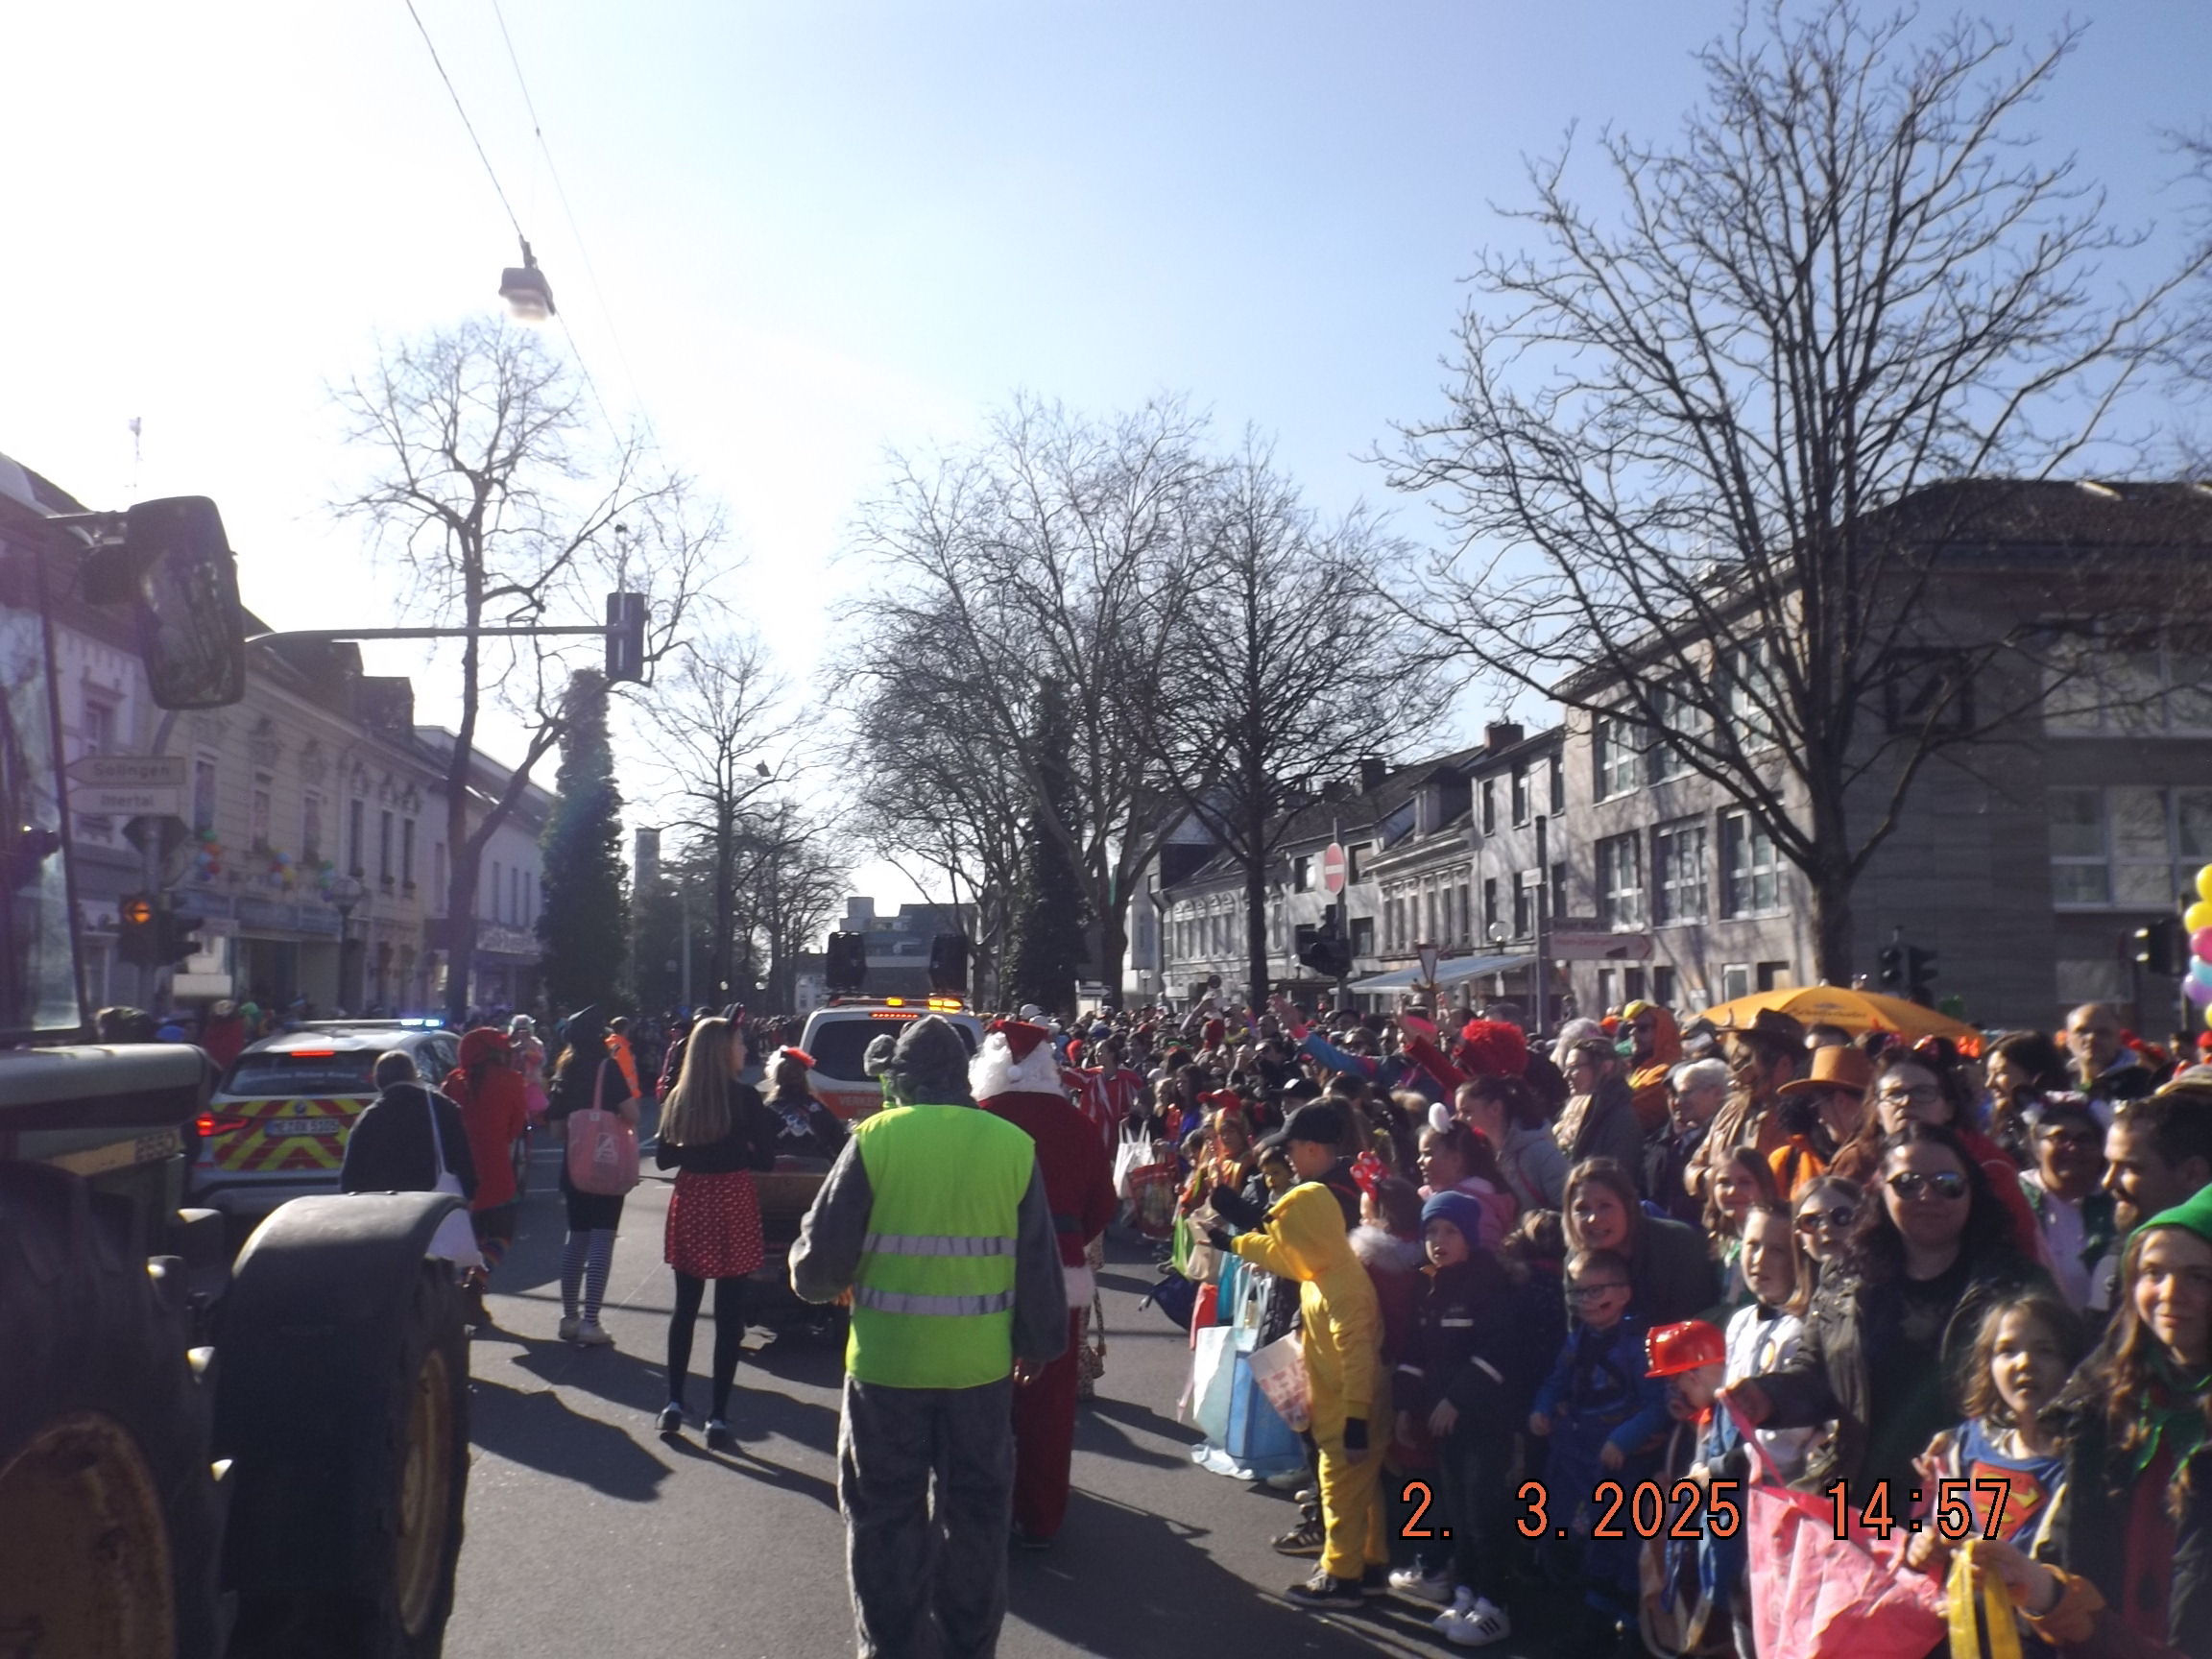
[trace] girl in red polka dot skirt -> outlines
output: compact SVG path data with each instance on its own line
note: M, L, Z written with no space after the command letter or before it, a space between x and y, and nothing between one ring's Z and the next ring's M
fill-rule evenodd
M733 1446L725 1416L747 1326L747 1276L759 1266L765 1253L753 1170L772 1168L777 1122L753 1088L738 1078L748 1057L743 1026L723 1018L707 1018L693 1025L679 1078L662 1106L656 1156L659 1167L678 1169L667 1214L664 1255L675 1274L676 1295L668 1334L668 1403L658 1418L661 1432L671 1435L682 1429L692 1338L708 1280L715 1285L715 1334L710 1413L706 1426L709 1445L726 1451Z

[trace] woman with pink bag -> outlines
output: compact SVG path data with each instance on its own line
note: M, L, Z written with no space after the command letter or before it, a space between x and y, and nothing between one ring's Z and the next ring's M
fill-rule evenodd
M571 1016L566 1024L565 1045L554 1075L548 1118L569 1133L569 1156L564 1161L561 1184L566 1209L567 1233L561 1266L563 1310L559 1338L587 1347L612 1346L614 1340L601 1326L599 1317L628 1185L613 1191L590 1190L579 1185L576 1170L580 1161L589 1169L592 1159L579 1159L577 1128L569 1123L579 1113L595 1113L594 1124L610 1117L620 1120L613 1136L628 1135L627 1182L636 1180L635 1132L639 1107L605 1046L606 1019L597 1007L589 1007Z

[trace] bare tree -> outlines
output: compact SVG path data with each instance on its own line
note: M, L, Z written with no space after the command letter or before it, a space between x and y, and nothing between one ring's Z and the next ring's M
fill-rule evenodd
M880 624L867 636L867 648L839 666L851 728L842 769L854 784L850 832L926 892L941 880L951 902L975 907L973 975L980 995L995 996L999 963L1009 935L1030 793L1024 780L995 746L988 724L974 720L962 682L947 674L941 654L945 630L925 613L910 613Z
M1540 693L1712 781L1754 816L1808 879L1820 974L1839 981L1851 971L1850 892L1933 759L2017 721L2051 684L2031 658L2044 637L1946 593L1954 553L1987 536L1988 492L1934 487L1995 475L2041 478L2080 456L2157 344L2173 277L2137 298L2099 299L2098 260L2135 239L2109 228L2069 161L2038 162L2014 133L2024 109L2050 82L2077 36L2021 59L1987 26L1960 22L1916 44L1910 15L1870 23L1846 0L1793 20L1775 0L1700 54L1709 94L1671 149L1606 134L1599 146L1623 206L1604 224L1567 191L1565 156L1531 167L1532 206L1512 215L1533 230L1540 252L1485 254L1473 276L1448 416L1405 429L1392 482L1437 495L1460 547L1432 568L1419 615L1439 652L1493 680Z
M1164 782L1139 737L1132 706L1186 689L1154 619L1166 610L1161 593L1185 578L1188 511L1213 466L1197 447L1202 423L1170 399L1102 423L1024 397L996 419L984 445L927 466L895 456L892 485L864 514L857 545L882 571L886 585L850 659L880 687L927 682L927 695L956 712L978 741L981 764L1011 773L1026 794L1022 810L1065 849L1100 934L1098 976L1118 983L1132 886L1167 827ZM1064 688L1074 732L1065 812L1051 803L1031 715L1039 685L1050 680ZM920 656L889 668L893 648Z
M705 860L711 873L707 898L709 936L708 985L726 989L736 982L742 922L741 897L750 860L745 839L753 833L757 805L777 786L779 766L764 757L787 738L791 730L777 709L783 691L754 638L723 636L686 645L646 713L653 736L645 762L660 778L670 808L665 819Z
M602 590L619 586L649 595L647 661L658 661L679 636L723 532L719 515L700 510L684 476L656 467L638 437L595 444L575 374L533 330L474 318L450 328L382 348L373 369L332 389L347 423L346 440L370 456L367 480L329 503L337 517L367 523L374 550L406 576L402 609L410 620L464 628L459 721L445 765L449 859L446 1015L457 1022L466 1014L476 934L476 899L484 850L526 790L534 768L561 740L567 672L560 641L480 637L480 628L587 623L596 618ZM478 722L488 694L523 722L531 733L519 762L471 829Z
M809 814L789 799L780 800L754 815L744 845L750 857L747 889L749 919L765 955L764 980L770 1007L787 1010L794 1006L797 959L835 914L852 864L830 821Z
M1433 669L1407 662L1376 634L1374 597L1398 555L1362 511L1324 526L1248 436L1244 451L1214 479L1196 525L1194 574L1157 619L1178 671L1205 688L1203 711L1142 701L1133 706L1144 740L1180 803L1239 865L1244 888L1249 981L1254 1007L1263 1004L1268 989L1267 902L1276 853L1294 824L1293 810L1367 756L1396 755L1432 732L1443 705Z

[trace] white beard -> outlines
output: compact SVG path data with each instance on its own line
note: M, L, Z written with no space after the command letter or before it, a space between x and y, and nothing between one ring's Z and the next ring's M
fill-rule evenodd
M1066 1092L1061 1083L1059 1064L1051 1042L1041 1043L1026 1059L1017 1062L1004 1035L994 1033L988 1035L970 1065L971 1091L978 1101L1012 1093L1048 1094L1066 1099Z

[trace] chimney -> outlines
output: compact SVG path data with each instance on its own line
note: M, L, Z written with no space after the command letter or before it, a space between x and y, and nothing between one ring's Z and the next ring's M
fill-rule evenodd
M1387 776L1388 768L1386 762L1380 757L1361 757L1358 762L1359 790L1363 794L1372 794L1381 788Z
M1493 754L1521 743L1525 736L1524 727L1519 723L1500 721L1487 724L1485 728L1485 748Z

